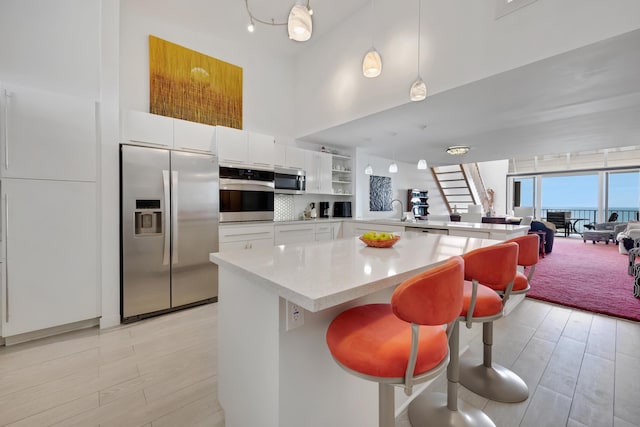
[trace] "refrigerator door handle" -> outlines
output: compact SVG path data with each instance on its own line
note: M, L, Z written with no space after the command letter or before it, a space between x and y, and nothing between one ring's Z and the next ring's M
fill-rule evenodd
M171 231L173 242L172 264L177 264L179 261L178 240L179 242L178 233L178 229L177 225L178 219L178 201L179 197L178 188L178 171L172 171L172 200L171 225L172 229Z
M168 210L166 205L170 203L169 175L169 170L162 170L163 178L164 202L164 219L163 224L164 238L163 261L163 265L168 265L170 256L170 231L167 225L167 214Z

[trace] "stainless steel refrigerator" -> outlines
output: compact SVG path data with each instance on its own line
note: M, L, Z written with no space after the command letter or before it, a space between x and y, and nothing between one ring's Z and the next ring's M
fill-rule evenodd
M217 157L211 155L135 146L122 145L120 154L121 186L121 316L124 323L191 305L217 300L218 286L218 267L209 261L209 253L218 251L219 194Z

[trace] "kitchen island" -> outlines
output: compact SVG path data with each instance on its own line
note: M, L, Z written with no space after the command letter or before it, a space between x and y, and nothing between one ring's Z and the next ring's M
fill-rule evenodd
M352 235L356 236L362 234L362 229L371 229L384 228L384 231L407 231L423 233L442 234L449 235L501 240L507 240L514 237L527 234L530 226L526 225L481 223L425 220L413 221L401 221L398 219L387 218L383 219L349 219L344 221L343 231L345 238Z
M370 426L377 425L377 384L356 377L342 370L333 360L326 346L325 337L327 326L334 317L348 307L373 302L388 302L393 289L404 280L455 255L460 255L477 248L496 244L497 240L406 232L392 249L369 248L356 238L286 245L255 249L250 253L240 250L210 254L210 261L219 265L218 372L218 397L225 413L225 426L230 427L283 427ZM401 391L396 396L396 409L408 400Z

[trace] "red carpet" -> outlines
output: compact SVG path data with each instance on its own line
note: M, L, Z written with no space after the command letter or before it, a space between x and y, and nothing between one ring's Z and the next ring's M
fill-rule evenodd
M528 297L584 310L633 320L640 321L640 299L633 297L633 276L627 275L628 256L620 254L616 245L599 242L594 245L589 241L584 244L582 240L556 237L552 252L541 259L536 267Z

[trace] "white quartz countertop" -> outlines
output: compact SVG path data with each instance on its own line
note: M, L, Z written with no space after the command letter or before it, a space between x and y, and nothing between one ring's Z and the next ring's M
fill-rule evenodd
M414 222L408 221L401 221L397 219L350 219L350 221L366 223L372 223L417 228L431 228L450 229L473 231L508 231L529 229L530 227L526 225L500 224L486 223L459 222L447 221L432 221L430 220Z
M227 268L274 289L278 295L312 312L320 311L373 293L379 290L393 286L429 267L437 265L454 255L460 255L477 248L500 243L496 240L406 232L401 234L401 239L391 248L368 248L357 237L304 244L290 244L250 250L234 250L210 254L210 261L217 264L222 268Z

